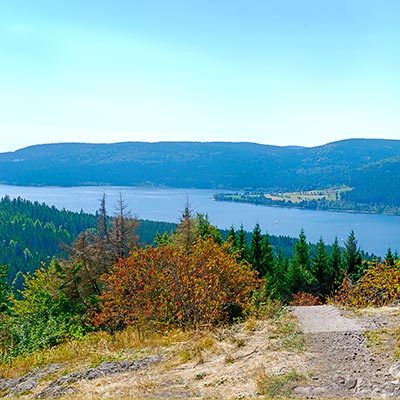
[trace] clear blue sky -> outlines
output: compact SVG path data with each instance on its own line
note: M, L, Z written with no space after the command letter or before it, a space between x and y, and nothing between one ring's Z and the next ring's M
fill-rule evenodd
M7 151L33 144L71 141L94 142L181 140L198 141L249 141L268 144L312 146L351 137L400 138L400 1L396 0L180 0L13 0L1 2L0 10L0 151Z

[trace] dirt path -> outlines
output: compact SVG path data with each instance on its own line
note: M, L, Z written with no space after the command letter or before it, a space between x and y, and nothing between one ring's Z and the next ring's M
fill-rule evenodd
M296 307L293 308L294 314L298 317L299 323L304 333L309 334L335 332L358 331L362 331L363 328L358 320L353 318L349 318L343 315L341 311L335 307L326 305L328 306L318 306Z
M311 372L312 377L310 385L298 387L295 390L297 395L309 398L333 397L394 398L400 396L400 382L389 373L389 368L393 362L388 348L377 350L375 344L383 344L383 338L388 331L390 320L386 317L381 315L365 316L346 315L333 306L313 306L311 307L293 307L293 313L297 316L299 324L307 338L309 346L314 355L315 370Z

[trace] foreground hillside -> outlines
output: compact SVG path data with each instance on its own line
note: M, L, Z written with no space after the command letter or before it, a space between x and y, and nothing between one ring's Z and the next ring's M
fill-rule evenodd
M313 148L297 147L283 147L244 143L161 142L157 143L134 142L106 144L65 143L33 146L10 153L0 154L0 182L19 185L58 185L62 186L85 185L123 185L127 186L146 185L177 187L239 189L275 191L302 191L344 186L354 189L343 195L342 200L354 204L376 204L399 207L400 140L384 140L351 139Z
M399 367L395 360L396 327L399 323L400 311L398 307L372 308L345 314L332 306L296 307L293 313L283 308L271 306L260 318L209 331L186 332L174 331L162 336L150 331L142 333L140 338L134 330L121 333L112 338L105 334L95 334L81 342L71 342L49 351L45 351L16 361L7 367L1 367L0 388L3 396L12 396L16 398L121 399L154 398L174 399L179 398L215 398L220 399L272 397L333 398L398 398L400 387L398 383Z

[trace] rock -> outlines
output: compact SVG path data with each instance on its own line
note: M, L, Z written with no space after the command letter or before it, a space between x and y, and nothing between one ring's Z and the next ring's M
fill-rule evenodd
M50 386L43 390L42 392L35 396L35 398L42 399L52 399L60 397L67 395L72 395L78 393L79 393L79 389L73 388L69 386L61 386L57 385L59 386L54 386L50 387Z
M138 360L127 360L116 362L104 362L97 367L79 372L74 372L61 377L53 381L40 393L35 397L40 398L54 398L63 396L67 394L71 394L76 393L77 390L69 386L70 384L75 383L81 380L92 380L119 373L129 371L133 371L138 369L147 367L156 362L160 361L163 358L159 355L146 357Z
M60 364L53 364L45 368L34 370L20 377L13 379L4 379L0 380L0 391L7 395L18 395L33 390L38 384L39 380L49 374L53 373L60 368Z
M297 395L301 397L309 398L312 397L312 396L314 389L313 387L299 386L295 388L294 388L293 392Z
M351 379L346 380L344 384L344 388L348 390L355 389L357 385L358 381L357 379L353 379L349 378Z
M390 366L388 371L393 377L397 379L400 378L400 359L399 359L396 361Z

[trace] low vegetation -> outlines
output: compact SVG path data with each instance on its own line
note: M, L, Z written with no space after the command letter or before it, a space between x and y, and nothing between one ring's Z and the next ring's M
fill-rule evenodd
M0 356L3 362L46 348L50 348L70 340L79 340L96 331L106 331L112 334L134 327L140 332L150 328L160 332L171 329L191 329L210 328L256 315L262 311L266 302L277 301L283 304L310 305L323 303L332 298L349 306L382 305L394 300L398 294L398 256L388 251L387 262L392 264L370 263L363 259L353 232L350 232L345 249L340 248L337 239L329 249L321 239L313 248L307 242L305 232L301 231L290 259L271 246L269 236L262 233L258 224L254 228L249 243L242 227L236 232L232 227L224 240L221 234L209 221L207 216L198 213L194 218L187 206L175 232L157 235L153 244L142 247L137 234L138 221L127 215L121 198L116 217L108 218L104 198L97 216L97 228L83 231L70 246L65 246L66 256L53 259L48 265L44 264L34 272L24 275L22 289L11 288L7 283L7 267L0 268L0 305L1 309L0 330L1 341ZM21 202L4 199L10 204ZM43 205L43 212L49 212Z
M399 300L400 294L400 262L397 255L389 249L384 260L365 260L352 231L343 248L339 247L337 239L329 248L322 239L314 247L308 243L305 232L301 230L290 257L283 256L281 251L273 247L267 234L263 235L257 223L248 241L243 228L230 230L225 237L211 224L206 215L193 216L187 206L175 231L156 235L152 245L143 246L138 235L138 221L127 214L121 197L116 215L111 218L107 215L104 198L97 215L96 227L82 231L71 244L65 247L65 253L25 275L20 289L10 286L7 280L7 266L0 267L0 376L12 378L47 365L58 365L57 376L73 371L96 367L107 361L132 360L162 354L163 368L169 369L184 365L197 366L194 381L206 383L212 388L230 384L221 374L217 380L209 378L206 368L197 368L213 359L218 368L233 369L249 356L259 352L265 357L284 359L285 355L303 354L305 347L304 337L286 311L286 305L314 305L334 301L345 307L385 306ZM303 380L307 371L294 365L279 372L265 366L253 365L250 379L258 394L265 396L286 396L294 386ZM384 348L389 337L399 333L384 329L367 335L369 346L377 351ZM143 393L165 390L166 385L155 378L136 383ZM261 332L268 341L258 345L254 338Z
M268 206L285 207L290 207L317 210L326 210L346 212L356 212L385 214L400 215L400 207L392 204L366 203L357 203L349 198L353 194L354 188L344 186L339 188L316 189L305 191L281 192L257 190L258 191L245 191L233 193L219 193L214 195L214 199L218 201L245 203Z
M341 187L339 188L334 188L326 189L295 192L274 193L270 194L266 193L265 197L274 201L278 200L283 201L289 203L300 203L306 201L318 200L335 201L341 198L342 193L352 190L351 188L347 187Z

